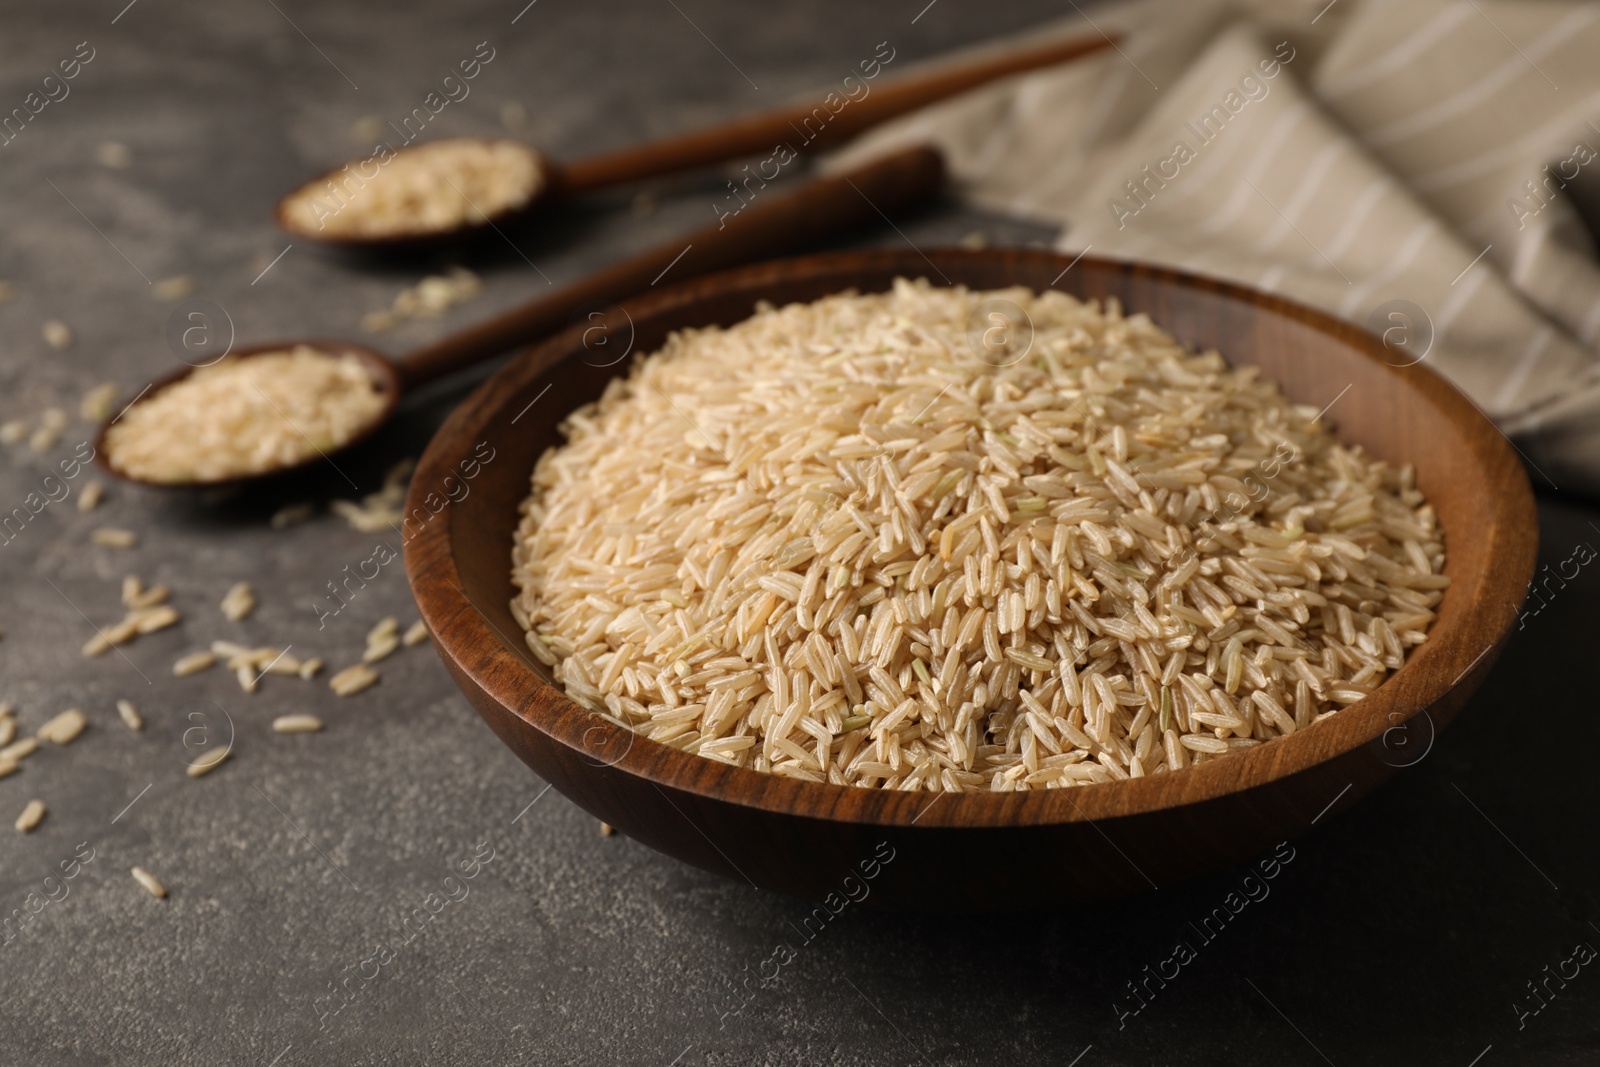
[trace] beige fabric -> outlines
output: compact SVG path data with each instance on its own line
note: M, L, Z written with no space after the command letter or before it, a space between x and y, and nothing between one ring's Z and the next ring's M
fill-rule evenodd
M986 87L887 126L849 149L850 160L905 142L928 138L945 148L959 184L977 205L1064 224L1061 251L1161 262L1283 293L1365 325L1389 301L1410 301L1423 315L1376 320L1409 327L1412 349L1395 352L1398 363L1433 334L1425 360L1456 383L1509 434L1531 465L1535 486L1600 493L1600 266L1575 204L1600 204L1600 3L1569 0L1316 0L1313 4L1239 0L1144 0L1103 6L1029 36L1121 31L1119 49Z

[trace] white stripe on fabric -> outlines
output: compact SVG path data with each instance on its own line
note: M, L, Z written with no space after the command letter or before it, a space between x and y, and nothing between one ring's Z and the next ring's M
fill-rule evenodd
M1365 132L1365 141L1375 147L1382 147L1406 139L1455 117L1503 91L1518 78L1541 77L1534 63L1566 44L1574 43L1573 36L1587 24L1600 18L1600 4L1589 4L1575 10L1546 31L1526 50L1506 60L1492 72L1475 80L1471 86L1412 115Z
M1320 151L1303 177L1301 183L1285 204L1282 215L1257 243L1257 250L1264 252L1271 250L1291 232L1294 223L1309 205L1336 161L1349 149L1349 142L1341 138L1330 143Z
M1545 158L1558 142L1564 131L1575 130L1582 122L1581 116L1600 104L1600 93L1595 91L1526 137L1493 151L1414 177L1411 182L1418 190L1431 191L1457 185L1491 171L1502 164L1521 162L1531 157Z
M1349 319L1379 286L1387 284L1409 267L1424 245L1438 230L1438 224L1430 219L1418 224L1402 243L1391 261L1381 270L1353 285L1339 306L1339 316Z
M1470 304L1475 295L1492 273L1486 270L1472 272L1452 289L1448 298L1434 322L1435 346L1451 328L1458 317Z
M1184 187L1173 197L1174 201L1187 200L1209 187L1215 178L1225 173L1232 173L1228 166L1235 154L1255 143L1246 137L1226 137L1228 129L1226 125L1212 140L1192 148L1199 160ZM1311 101L1303 100L1276 121L1281 122L1296 112L1303 112L1311 107ZM1218 86L1218 99L1231 89L1232 85ZM1187 144L1189 127L1185 126L1178 134ZM1219 150L1211 150L1220 141L1228 142Z
M1475 13L1470 3L1459 2L1441 12L1398 46L1372 62L1356 69L1322 87L1321 93L1325 98L1332 99L1357 91L1401 70L1447 35Z
M1600 332L1600 298L1597 298L1584 317L1580 335L1581 340L1586 344L1593 344L1597 333Z
M1371 182L1357 198L1332 243L1327 246L1325 253L1331 259L1336 259L1349 248L1359 234L1368 217L1392 185L1392 178L1380 177Z
M1520 287L1526 282L1528 271L1532 269L1536 257L1543 247L1553 227L1549 222L1534 226L1533 232L1518 245L1509 277L1511 282Z
M1042 209L1039 205L1059 204L1070 191L1061 188L1062 182L1077 182L1083 163L1083 156L1092 145L1127 90L1129 80L1133 75L1132 66L1119 62L1102 82L1091 106L1091 116L1077 145L1060 152L1056 161L1040 178L1036 188L1022 191L1012 202L1013 210L1026 214L1043 214L1056 213Z
M1490 404L1493 409L1503 411L1510 406L1524 385L1532 369L1547 349L1555 334L1554 328L1543 324L1537 329L1524 349L1519 361L1508 376Z
M1235 187L1223 208L1212 216L1200 229L1202 233L1215 234L1235 221L1253 200L1260 200L1259 195L1249 182L1259 183L1265 179L1265 173L1280 150L1285 147L1290 135L1311 112L1312 106L1310 101L1303 100L1281 116L1262 137L1264 143L1246 167L1244 177L1247 181ZM1267 208L1275 217L1277 212Z

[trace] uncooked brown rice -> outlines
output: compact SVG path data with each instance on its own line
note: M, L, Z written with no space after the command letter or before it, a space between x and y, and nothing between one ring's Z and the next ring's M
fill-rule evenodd
M106 547L121 548L131 548L137 544L137 535L132 531L118 528L102 527L91 531L90 538L92 543Z
M320 731L323 727L323 723L318 717L308 714L292 714L275 718L271 726L276 733L299 733Z
M341 696L352 696L377 682L379 678L378 672L364 663L358 663L335 674L330 680L329 685L335 694Z
M122 472L150 481L176 484L224 480L296 464L343 445L367 428L385 407L386 399L366 367L354 358L330 354L304 344L289 350L228 358L196 370L179 381L132 405L104 434L107 458Z
M46 813L46 805L40 800L34 799L29 801L17 818L15 824L16 830L23 833L29 833L39 825Z
M139 866L134 866L129 870L135 880L148 892L158 899L167 897L167 890L161 881L148 871Z
M247 617L256 605L256 599L249 582L238 582L230 588L221 602L221 610L228 621L238 621Z
M428 142L393 153L386 162L366 161L358 168L334 176L332 189L326 178L309 183L285 198L281 206L287 223L299 231L331 237L380 238L401 235L438 233L473 224L527 204L543 185L537 152L517 142L460 138Z
M209 651L201 650L184 655L174 662L171 672L176 676L182 677L194 674L207 669L216 663L216 655Z
M104 485L95 479L85 484L77 502L77 510L81 513L85 513L94 509L102 500L104 496Z
M116 708L120 717L130 730L139 731L143 729L143 720L136 708L131 702L120 698L116 703Z
M89 390L80 401L80 416L85 420L95 423L103 422L111 413L120 392L120 387L114 382L105 382Z
M0 761L15 763L19 763L37 750L39 745L37 738L29 736L20 739L0 749Z
M186 771L188 776L196 778L207 774L227 760L231 752L231 746L215 750L204 755L187 766Z
M51 718L37 730L36 735L39 740L52 742L57 745L66 745L75 739L87 727L87 719L79 709L68 709Z
M51 319L44 322L41 331L43 338L50 347L59 351L70 347L74 339L73 331L64 323L59 320Z
M1335 442L1314 406L1291 404L1253 368L1230 369L1217 352L1190 353L1144 316L1020 288L987 293L901 280L885 295L843 295L759 313L734 327L681 332L565 422L566 443L539 459L513 551L514 613L533 651L578 702L653 739L711 759L801 779L897 789L1002 791L1075 786L1177 771L1293 733L1369 693L1422 641L1444 588L1442 534L1412 475ZM995 336L988 300L1012 301L1032 320Z

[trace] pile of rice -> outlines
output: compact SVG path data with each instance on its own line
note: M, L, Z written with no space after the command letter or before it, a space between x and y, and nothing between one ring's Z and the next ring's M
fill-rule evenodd
M301 187L282 201L283 221L295 230L318 236L374 238L449 231L527 205L543 184L537 152L517 142L460 138L423 143L394 152L387 162L377 156Z
M1252 368L1230 369L1217 353L1192 354L1147 319L1052 292L972 292L901 280L885 295L842 295L758 313L736 326L679 333L563 424L567 442L539 459L513 551L514 612L531 648L579 703L652 739L719 761L802 779L868 787L956 791L1054 788L1173 772L1290 734L1370 693L1424 637L1444 588L1442 535L1412 476L1336 443L1311 407L1291 404ZM1014 301L1032 322L1033 334L985 335L984 301Z
M292 349L243 357L229 357L195 370L179 381L131 405L105 432L105 449L112 466L133 477L170 484L207 482L254 474L292 465L342 446L368 427L384 411L387 401L368 370L354 358L333 355L303 344Z

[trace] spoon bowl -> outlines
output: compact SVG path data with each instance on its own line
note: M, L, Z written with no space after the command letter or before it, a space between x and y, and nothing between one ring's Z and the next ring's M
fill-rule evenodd
M467 204L459 220L449 225L429 226L414 219L408 227L390 232L368 233L345 231L325 226L328 217L337 218L346 208L357 204L367 185L387 176L378 156L369 156L315 176L278 200L274 210L275 221L286 232L298 238L337 248L378 251L416 251L469 241L490 231L516 227L549 199L560 195L561 182L558 170L548 158L531 146L505 139L456 138L404 147L392 153L395 160L415 157L420 150L434 152L445 146L464 148L475 145L488 151L515 152L533 166L533 186L527 195L487 211L458 187L464 176L442 177ZM313 213L318 224L312 227L295 205L302 200L324 206L328 216Z
M338 445L335 452L355 447L373 435L394 413L402 394L402 382L395 363L370 347L342 340L302 340L281 343L256 345L227 354L224 359L241 360L287 351L299 345L307 346L330 356L358 361L370 376L384 402L376 414L354 434ZM188 378L203 367L215 365L220 359L211 363L184 367L154 382L97 431L93 444L97 461L103 470L121 479L153 488L170 489L229 489L271 477L299 472L327 460L329 453L319 449L296 462L257 473L181 482L166 482L140 476L124 469L116 463L106 445L107 434L127 410L158 395Z

